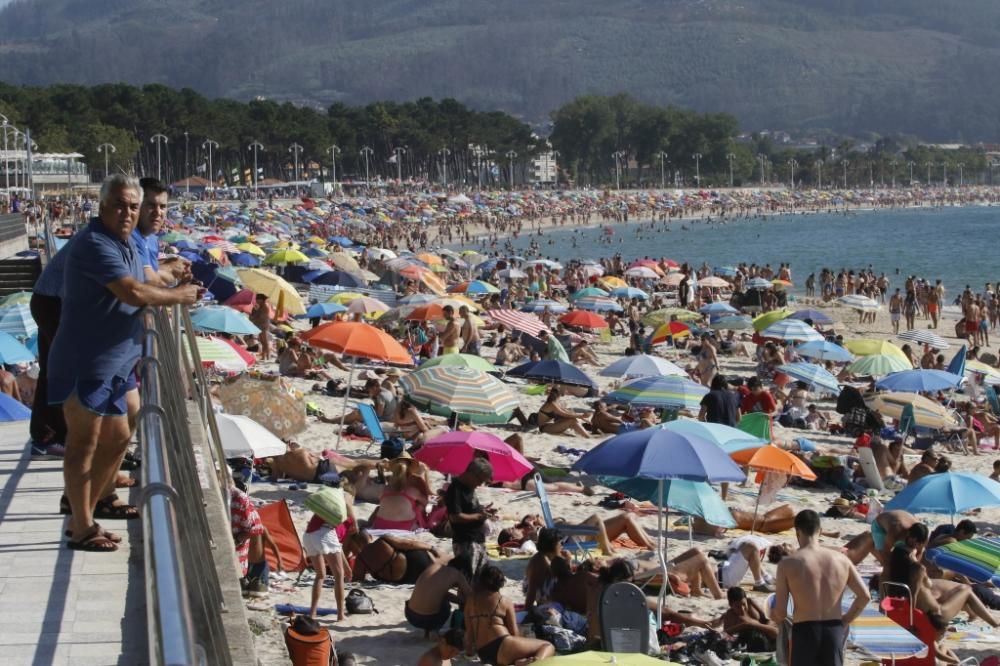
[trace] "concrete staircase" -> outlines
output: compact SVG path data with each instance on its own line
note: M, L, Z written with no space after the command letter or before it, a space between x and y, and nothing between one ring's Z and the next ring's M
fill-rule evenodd
M31 258L11 257L0 261L0 297L19 291L31 291L41 271L41 263L38 257Z

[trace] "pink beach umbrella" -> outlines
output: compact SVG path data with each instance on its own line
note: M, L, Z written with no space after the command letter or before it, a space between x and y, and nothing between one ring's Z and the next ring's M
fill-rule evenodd
M414 458L426 464L432 469L444 474L457 475L462 474L477 452L483 452L493 467L493 479L498 482L515 481L532 471L533 467L521 454L495 435L480 431L469 432L461 431L453 431L430 439L414 454Z

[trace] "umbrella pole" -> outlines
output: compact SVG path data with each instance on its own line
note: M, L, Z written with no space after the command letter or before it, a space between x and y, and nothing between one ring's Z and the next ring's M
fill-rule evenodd
M751 534L753 534L756 523L758 512L760 499L761 489L759 486L758 490L758 494L755 501L754 515L753 522L751 526Z
M348 402L353 381L353 376L356 366L356 362L352 356L352 362L349 372L349 376L344 398L344 402L340 422L340 426L336 443L336 448L339 452L339 447L341 442Z

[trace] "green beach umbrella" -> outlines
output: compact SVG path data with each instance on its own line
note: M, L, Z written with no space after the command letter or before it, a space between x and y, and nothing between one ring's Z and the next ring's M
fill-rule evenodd
M498 372L497 368L487 360L479 356L470 354L453 353L441 355L428 359L420 365L420 369L442 366L463 367L486 372Z
M644 315L641 320L644 325L657 328L668 322L672 319L679 321L693 321L701 318L698 313L683 308L672 307L652 311Z
M847 369L851 374L862 376L883 376L895 372L913 369L908 361L902 360L894 354L870 354L872 355L863 356L849 365Z
M762 331L778 321L788 318L793 312L786 310L776 310L761 315L754 319L752 323L754 329L759 332Z

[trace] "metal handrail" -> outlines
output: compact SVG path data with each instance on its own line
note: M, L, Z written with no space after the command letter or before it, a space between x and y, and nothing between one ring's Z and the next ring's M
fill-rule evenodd
M150 660L154 665L177 666L197 664L192 617L184 568L181 566L180 541L176 507L178 495L171 482L164 424L168 414L163 407L159 377L161 365L160 338L152 313L147 311L144 315L145 333L145 354L138 367L142 407L137 418L139 441L142 448L142 508L146 575L145 580Z

